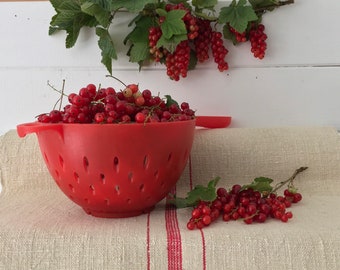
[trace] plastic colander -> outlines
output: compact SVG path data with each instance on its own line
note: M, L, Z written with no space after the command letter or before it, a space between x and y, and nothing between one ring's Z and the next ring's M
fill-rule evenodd
M127 217L139 215L152 210L155 205L167 195L180 177L186 165L191 149L194 137L195 120L161 123L131 124L45 124L36 122L17 125L18 136L23 137L30 133L36 133L44 160L50 173L59 187L67 197L84 209L86 213L99 217Z

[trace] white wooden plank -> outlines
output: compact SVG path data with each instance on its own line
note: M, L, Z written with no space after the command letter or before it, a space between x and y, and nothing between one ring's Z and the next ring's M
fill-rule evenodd
M309 68L293 67L283 67L279 68L238 68L232 71L229 75L217 73L211 70L199 70L193 76L191 80L177 82L159 80L163 75L163 70L151 70L139 72L121 71L114 74L127 83L138 82L142 88L149 88L154 93L159 92L161 96L169 94L179 101L188 101L193 108L197 110L197 115L231 115L233 119L232 127L255 127L305 125L327 125L334 126L340 129L340 109L339 105L340 95L340 80L340 67L313 67ZM62 79L66 79L66 89L68 93L78 90L89 83L101 84L105 86L112 85L119 89L121 85L112 79L104 76L101 69L95 69L91 70L79 68L51 69L34 68L30 69L0 69L1 94L7 96L0 107L0 134L20 123L34 121L34 116L51 109L58 97L47 85L47 79L58 88L62 87ZM14 82L13 78L18 78Z
M338 34L340 30L340 24L336 23L340 12L340 0L330 0L326 3L319 0L298 0L294 4L280 8L263 16L269 38L266 58L261 61L253 58L249 51L249 44L240 45L236 48L226 42L229 49L228 61L231 67L273 66L338 65L340 61L340 38ZM97 39L93 33L93 29L82 31L75 48L65 49L64 43L65 33L60 33L52 37L47 35L50 18L54 15L54 11L49 2L25 2L7 3L1 2L0 7L0 35L2 39L0 46L1 61L0 66L7 67L23 66L28 67L102 67L100 63L100 52L96 43ZM119 60L114 63L114 69L127 68L137 70L137 65L128 63L125 53L128 49L120 42L131 29L126 28L126 23L132 18L121 13L119 18L112 27L112 32L116 33L115 38L117 49L121 51ZM212 63L203 67L214 68Z

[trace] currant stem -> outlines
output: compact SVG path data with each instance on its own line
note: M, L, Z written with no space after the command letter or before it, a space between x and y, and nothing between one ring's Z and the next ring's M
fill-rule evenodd
M65 83L65 79L63 79L62 90L60 90L56 89L53 85L51 85L49 81L47 81L47 85L55 91L60 94L60 98L57 101L53 107L54 110L57 105L59 102L59 110L61 110L63 96L67 96L64 92Z
M288 184L292 183L294 179L295 179L298 174L306 170L307 169L309 168L307 167L301 167L296 170L295 171L291 177L284 181L279 183L271 192L271 193L275 193L278 190L283 186L287 184Z
M127 85L122 81L118 78L112 75L106 75L106 77L110 77L116 80L126 87Z
M276 3L264 6L258 8L254 8L254 11L257 13L263 14L264 13L268 10L273 9L271 8L276 8L287 5L295 3L294 2L294 0L288 0L284 1L279 1Z
M59 112L61 110L62 106L63 98L64 94L65 80L64 78L63 80L62 88L61 92L61 96L59 102Z

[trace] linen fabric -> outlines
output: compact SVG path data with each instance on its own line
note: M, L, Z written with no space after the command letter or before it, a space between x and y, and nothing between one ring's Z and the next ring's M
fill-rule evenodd
M97 218L88 215L61 192L47 171L35 135L19 138L13 130L0 137L0 177L3 188L0 198L0 270L25 269L61 269L65 270L110 269L195 269L207 269L211 270L228 269L322 269L333 270L340 269L340 179L340 137L333 127L282 127L278 128L253 128L197 129L193 148L186 168L175 189L178 196L183 196L197 184L205 184L217 176L222 177L218 185L230 188L234 183L245 184L260 176L270 177L276 182L284 181L299 167L308 166L307 170L300 174L294 182L303 196L303 200L291 208L294 216L287 224L274 220L269 220L262 224L247 225L240 221L224 222L220 220L201 230L190 231L185 227L192 210L188 208L176 209L167 205L165 198L152 212L135 217L118 219Z

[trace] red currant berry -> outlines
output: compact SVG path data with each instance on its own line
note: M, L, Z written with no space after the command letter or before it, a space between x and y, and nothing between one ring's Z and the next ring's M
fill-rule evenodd
M293 195L293 201L291 202L296 203L302 200L302 195L300 193L296 193L294 194Z
M199 208L195 208L192 212L192 217L195 219L197 219L201 217L202 213L200 209Z
M207 214L203 216L202 221L205 226L209 226L211 224L212 220L210 215Z
M94 118L96 123L103 123L105 121L105 117L104 113L96 113L95 118Z
M146 120L146 115L144 113L140 112L138 112L135 116L135 121L138 123L144 123Z
M190 230L194 230L196 227L196 225L194 221L189 221L187 224L187 228Z

